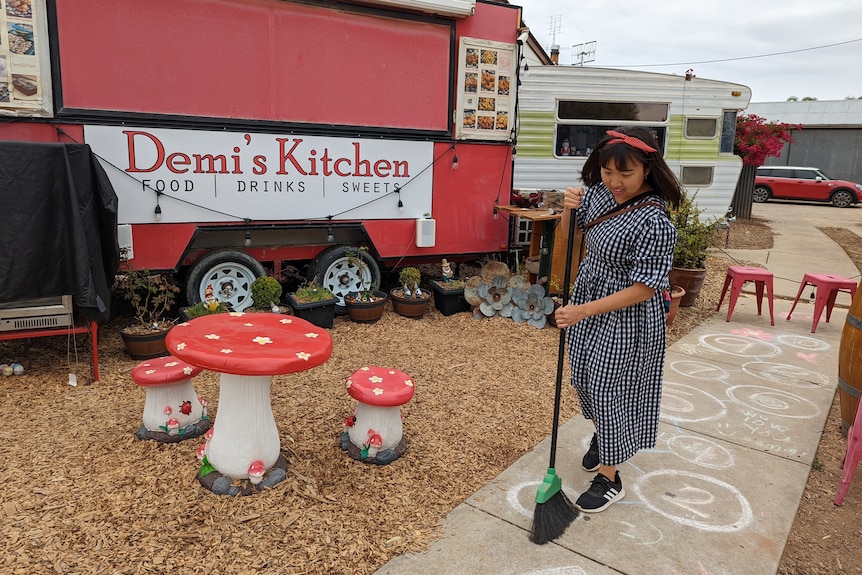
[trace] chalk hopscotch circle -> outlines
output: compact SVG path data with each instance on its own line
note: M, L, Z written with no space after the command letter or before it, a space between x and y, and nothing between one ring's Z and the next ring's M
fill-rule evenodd
M536 493L542 482L534 481L516 484L507 491L506 499L510 508L520 515L525 517L532 518L534 514L534 509L529 510L521 503L520 494L525 488L533 488L533 492L530 498L535 502Z
M776 338L779 343L798 349L809 351L825 351L831 348L831 345L824 341L807 336L792 334L784 334L778 336Z
M664 381L663 386L660 419L671 422L680 423L687 423L707 421L724 417L728 413L725 404L711 394L692 386Z
M817 405L810 401L798 396L781 390L777 390L761 386L742 385L729 388L726 394L737 403L755 410L787 418L804 419L812 418L820 414L821 410Z
M728 377L728 372L721 368L715 365L697 361L684 360L680 361L675 361L670 364L671 369L683 376L705 380L718 380Z
M776 383L796 387L803 387L808 388L813 385L826 386L830 383L827 377L823 374L812 372L803 368L795 366L770 362L749 362L742 366L743 371L748 374L771 383Z
M770 343L758 339L735 335L722 334L702 335L699 340L703 346L714 351L742 357L769 357L778 355L782 352L780 348Z
M709 476L677 470L659 470L640 476L632 486L635 494L649 509L674 522L709 532L736 532L747 528L753 520L752 508L740 491L730 484Z
M672 437L667 443L671 451L680 458L699 466L714 469L722 469L732 467L734 463L734 459L728 450L716 443L705 438L690 436L681 435Z

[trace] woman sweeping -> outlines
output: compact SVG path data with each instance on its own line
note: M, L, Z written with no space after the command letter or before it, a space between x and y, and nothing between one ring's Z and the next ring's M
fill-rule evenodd
M593 421L596 430L582 464L587 471L598 471L588 490L578 497L575 506L583 512L600 512L626 495L617 468L640 450L655 447L658 427L666 342L666 309L664 292L669 289L668 275L671 269L677 233L667 214L667 206L677 208L684 194L680 183L665 162L651 133L642 128L622 128L610 131L589 156L581 173L585 188L569 187L565 194L565 209L576 211L576 221L585 238L586 254L580 265L569 304L555 311L557 326L567 329L567 344L573 384L577 392L584 417ZM564 232L571 215L564 212L562 220Z

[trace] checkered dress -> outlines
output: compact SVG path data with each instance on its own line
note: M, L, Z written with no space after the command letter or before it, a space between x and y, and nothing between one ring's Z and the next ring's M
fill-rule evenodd
M619 310L587 318L567 329L567 345L572 371L572 384L576 389L584 416L596 423L601 464L617 465L631 458L638 450L654 447L658 429L666 339L666 316L661 289L669 289L668 274L671 269L677 232L669 219L658 206L648 206L617 215L593 226L586 233L586 256L580 265L574 285L571 303L581 304L604 297L640 282L658 290L651 299ZM580 227L617 206L613 194L602 184L587 189L577 214ZM648 196L635 203L662 202L657 196Z

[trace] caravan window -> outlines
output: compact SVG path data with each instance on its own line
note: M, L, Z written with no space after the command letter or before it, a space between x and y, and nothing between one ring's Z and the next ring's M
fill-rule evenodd
M732 154L733 152L735 138L737 118L738 112L735 110L725 110L723 113L720 147L719 152L722 153Z
M686 118L685 123L685 134L686 138L695 139L712 139L716 137L718 123L717 118Z
M711 185L713 180L714 166L681 166L681 183L685 186L691 187L696 186L706 187Z
M669 103L589 102L585 101L562 100L557 102L555 149L554 156L587 156L601 139L605 137L606 131L622 126L638 125L651 131L655 137L663 154L666 147L666 137L669 120Z

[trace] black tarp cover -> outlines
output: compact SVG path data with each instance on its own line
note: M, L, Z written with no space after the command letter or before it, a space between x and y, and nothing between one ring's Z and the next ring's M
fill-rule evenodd
M0 145L0 277L0 302L72 294L74 302L86 318L103 324L109 319L112 283L119 264L119 248L117 240L117 197L105 173L86 144L38 143L3 141Z

